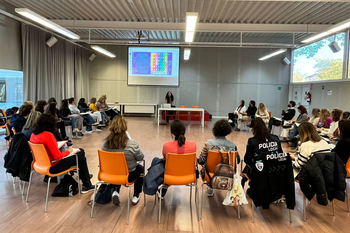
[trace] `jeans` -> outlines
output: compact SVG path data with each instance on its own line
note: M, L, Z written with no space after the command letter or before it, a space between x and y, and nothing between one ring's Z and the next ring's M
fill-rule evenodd
M298 128L295 124L294 127L290 132L288 137L291 139L298 135Z
M142 165L138 164L135 170L131 172L129 172L128 182L130 183L134 181L135 181L134 186L134 196L139 196L139 195L142 191L143 181L143 177L140 177L140 175L144 172L144 168ZM119 193L121 185L115 185L115 191L117 191Z
M90 125L88 126L86 126L86 130L88 131L92 131L92 129L91 125L95 123L95 122L92 117L88 114L84 115L80 115L86 120L87 120Z
M84 150L80 148L80 152L77 152L78 157L79 169L79 174L81 181L82 179L83 186L88 187L92 185L90 180L90 176L87 164ZM76 166L76 156L70 156L70 157L63 159L60 160L56 165L51 167L49 171L53 174L59 173L63 171L68 169L73 166Z

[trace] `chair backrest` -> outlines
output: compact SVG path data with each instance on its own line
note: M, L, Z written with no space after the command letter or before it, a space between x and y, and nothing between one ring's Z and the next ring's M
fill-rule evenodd
M0 128L5 128L7 123L7 118L5 109L1 109L0 113L0 117L5 119L6 124L5 125L1 125Z
M188 116L188 112L186 111L179 111L179 116ZM180 108L188 108L188 106L186 105L180 105Z
M125 156L123 152L109 152L98 149L99 163L99 169L98 178L100 181L104 181L108 183L115 184L128 184L129 169L128 169Z
M219 151L209 150L207 158L206 165L208 169L209 173L214 173L214 171L216 167L221 161L221 157ZM234 170L236 167L236 163L237 151L232 151L230 157L230 165L234 167ZM228 152L221 152L225 160L226 160L228 156Z
M188 108L188 106L186 105L180 105L180 108Z
M272 112L270 111L268 112L270 119L272 116Z
M349 158L345 166L347 174L346 177L349 178L350 176L350 160Z
M165 175L176 176L187 176L193 174L195 174L196 155L195 151L194 153L182 154L168 153L167 155L165 167Z
M32 166L35 171L43 175L48 175L50 174L49 170L51 167L51 163L49 157L45 148L43 144L36 144L29 142L28 142L31 149L33 158L33 162Z
M200 116L200 112L191 112L191 116ZM192 106L192 108L199 108L199 106Z

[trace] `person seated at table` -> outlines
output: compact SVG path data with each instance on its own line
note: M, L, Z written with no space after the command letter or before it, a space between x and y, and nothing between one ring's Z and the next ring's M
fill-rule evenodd
M233 129L236 131L240 131L242 121L250 120L255 117L256 111L257 111L257 107L254 105L256 104L254 100L252 100L249 102L249 106L246 112L243 112L243 115L241 120L238 120L238 124L237 128Z
M334 149L332 150L338 155L345 165L349 159L350 155L349 151L350 139L350 120L348 119L344 119L339 121L339 140Z
M271 132L273 124L275 126L280 126L284 124L284 121L288 121L292 120L295 115L295 110L294 108L296 104L294 101L289 101L288 105L288 109L287 111L283 110L281 115L283 116L282 118L282 122L281 120L274 117L271 117L269 121L268 126L269 132Z
M312 124L308 122L301 123L298 129L300 137L300 146L295 154L290 155L292 160L293 160L294 175L296 178L296 176L305 165L313 154L313 152L319 151L322 150L329 150L332 146L320 137L316 129Z
M90 124L86 126L86 132L88 133L92 133L92 126L94 126L98 125L98 123L94 121L92 117L88 114L81 114L80 110L79 110L75 104L76 103L74 98L72 97L68 100L69 106L69 110L70 108L71 113L76 114L80 114L80 116L84 118Z
M46 150L48 156L51 163L51 167L49 170L50 173L55 174L59 173L72 167L77 165L76 162L76 156L68 156L74 151L70 146L67 151L60 152L57 145L57 141L53 135L53 131L56 126L56 120L53 115L43 114L39 118L30 139L30 142L36 144L43 144ZM83 184L82 193L86 193L90 191L94 190L95 186L91 183L90 179L90 175L87 164L84 150L80 148L77 153L78 157L79 170L78 170L80 178Z
M95 104L97 111L104 112L109 116L111 120L116 116L119 115L119 112L108 107L107 102L106 104L106 99L107 99L106 95L102 95L99 99L97 103Z
M115 116L113 119L109 128L110 133L104 141L102 146L102 150L110 152L123 152L125 156L129 172L128 182L134 182L134 194L132 200L132 204L137 204L140 198L140 194L142 191L143 182L143 178L141 175L144 171L144 167L136 162L144 160L144 155L140 149L139 144L135 141L129 138L127 132L127 123L123 116ZM116 185L115 190L112 195L113 204L119 205L120 201L120 196L119 194L121 185Z
M168 91L165 97L165 103L170 104L171 104L171 107L176 107L175 104L175 100L173 95L172 92ZM169 118L171 117L167 116L166 116L166 124L169 123ZM169 113L167 115L169 114L172 115L175 113L172 111L166 111Z
M168 153L184 154L196 152L197 146L195 141L192 141L186 140L185 134L186 132L186 127L184 123L180 120L176 119L171 124L170 128L171 134L174 139L173 141L164 142L162 152L164 158L166 159ZM164 183L161 196L159 191L158 189L157 195L163 199L167 191L168 186Z
M206 162L209 150L220 151L222 152L237 151L237 147L235 143L226 139L226 136L230 134L232 131L231 127L228 121L224 119L221 119L215 123L213 127L212 132L215 138L216 139L208 139L205 144L199 157L197 160L198 164L202 165L202 168L200 174L201 174L203 179L204 179L205 175L205 168ZM210 197L214 195L214 190L209 184L207 187L207 196Z
M324 108L322 109L321 110L319 114L320 118L320 119L318 123L317 128L322 129L320 128L324 128L329 129L330 125L333 121L334 120L330 117L330 113L328 109Z

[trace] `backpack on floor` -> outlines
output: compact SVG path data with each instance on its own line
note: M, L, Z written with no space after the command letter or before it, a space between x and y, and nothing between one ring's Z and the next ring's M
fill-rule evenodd
M221 158L221 163L218 164L215 168L214 172L214 176L211 178L207 169L206 169L208 177L210 178L211 187L214 189L231 190L233 186L233 182L234 168L229 164L231 151L229 151L226 161L225 162L221 152L222 151L219 151Z
M65 175L60 181L60 183L56 186L51 195L52 196L64 197L69 196L73 196L77 194L78 194L78 184L73 177L69 175Z
M109 203L112 199L112 195L114 191L114 189L113 185L101 184L97 192L96 193L95 198L95 202L101 204L105 204Z

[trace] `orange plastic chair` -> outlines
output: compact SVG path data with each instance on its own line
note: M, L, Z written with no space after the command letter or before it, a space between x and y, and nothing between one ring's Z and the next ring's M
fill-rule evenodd
M206 163L206 166L208 170L209 175L212 177L214 176L214 172L216 167L221 161L221 156L219 152L217 151L209 150ZM204 179L202 178L203 184L202 182L201 189L201 196L200 215L200 220L202 217L202 213L203 197L204 193L203 192L203 186L206 185L208 186L209 182L210 184L210 179L207 174L206 172L205 175ZM231 153L229 157L230 161L230 165L234 167L234 171L236 171L237 167L236 158L237 160L237 151L231 151ZM228 154L228 152L221 152L223 157L227 160ZM238 209L238 217L240 220L240 212ZM239 210L239 206L238 204L238 208Z
M5 128L7 124L7 118L6 111L3 109L1 109L1 114L0 112L1 116L0 117L2 117L6 119L6 124L1 126L0 127L1 128Z
M268 112L270 119L272 116L272 112L270 111Z
M350 178L350 160L349 158L345 166L345 168L347 173L346 178ZM347 205L347 209L348 213L350 211L349 204L349 189L350 188L346 187L346 193Z
M15 128L13 127L12 126L12 131L15 135L17 133Z
M196 153L180 154L168 153L166 160L164 176L164 180L163 184L169 185L183 185L190 186L190 203L192 199L192 186L196 186L195 200L197 203L198 188L197 184L196 171ZM159 196L159 209L158 222L160 225L161 215L161 202L162 198ZM162 193L163 185L160 188L160 194ZM198 207L197 209L197 217L199 222Z
M198 118L200 120L201 113L199 112L192 112L190 113L191 117L191 122L192 120L192 118L197 119ZM199 108L199 106L192 106L192 108Z
M98 184L105 184L122 185L128 188L128 193L127 224L129 224L130 200L130 187L134 182L129 183L128 181L129 173L129 169L128 169L124 153L122 152L109 152L98 149L99 163L99 169L98 178L99 182L96 183L93 197L95 196ZM93 198L92 201L91 218L93 217L93 213L95 201L95 198ZM144 193L144 206L146 206L146 196ZM145 169L145 160L143 160L143 165Z
M28 142L32 152L33 157L33 161L32 166L33 170L31 171L28 188L26 199L26 202L28 202L29 194L32 178L32 176L35 171L40 174L49 176L47 188L46 198L45 209L45 213L47 212L48 200L49 189L50 183L52 177L56 177L62 175L66 173L74 170L78 171L79 169L78 162L78 158L76 154L76 161L77 165L76 167L72 167L66 170L56 174L52 174L50 173L51 163L49 159L49 157L45 148L43 144L34 144L30 142ZM79 198L81 198L81 191L79 173L77 171L78 179Z
M181 120L188 120L189 116L188 118L188 111L179 111L178 116L180 117L177 117ZM188 108L188 106L186 105L180 105L180 108Z

